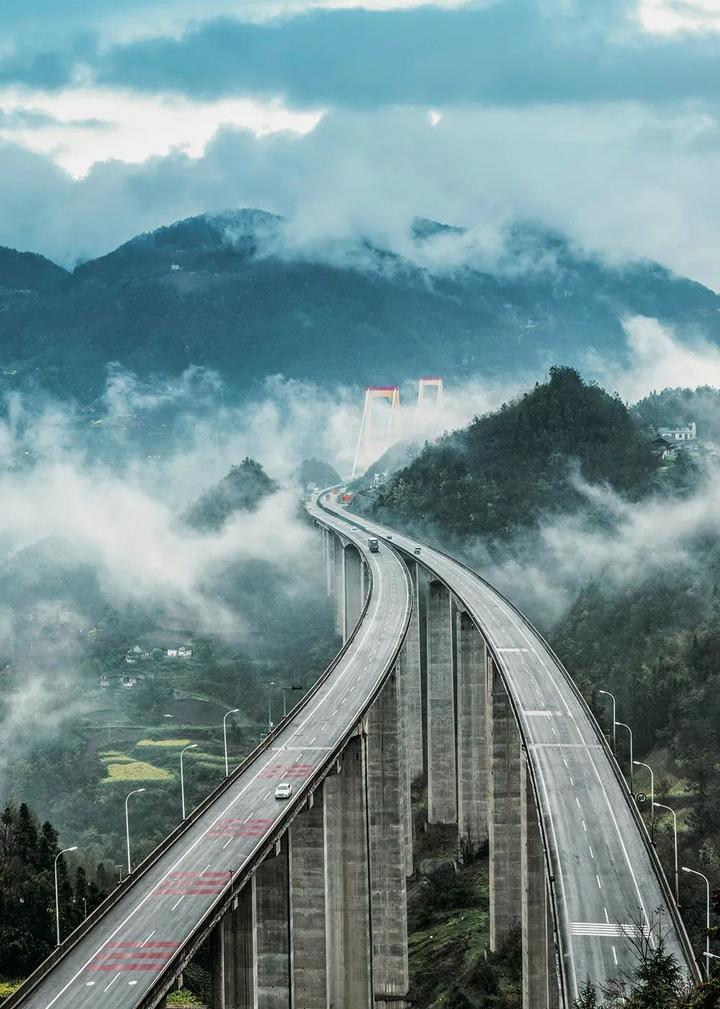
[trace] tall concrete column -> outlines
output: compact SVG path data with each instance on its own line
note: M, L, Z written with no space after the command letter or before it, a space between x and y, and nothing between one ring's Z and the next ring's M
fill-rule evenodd
M344 547L344 586L345 598L344 615L345 619L344 634L344 641L348 638L359 621L363 605L362 594L363 581L362 568L362 562L358 549L351 544Z
M345 620L344 564L344 554L343 545L339 537L333 536L333 573L335 624L335 633L344 638Z
M226 983L225 958L225 919L222 919L214 928L209 941L210 951L210 992L209 1009L226 1009L225 987Z
M410 723L411 715L405 691L408 676L406 651L403 647L398 657L395 670L398 710L398 752L399 782L401 801L402 828L402 840L404 853L405 877L411 876L413 872L413 824L411 795L413 778L411 771L407 741L410 731Z
M365 780L365 749L363 737L354 736L349 742L341 758L340 773L328 775L324 783L325 819L328 1004L333 1009L370 1009L372 1002L371 972L370 910L367 815Z
M290 940L288 874L288 842L286 834L278 843L274 857L266 859L258 868L255 874L256 881L257 951L257 1009L290 1009Z
M467 612L457 611L456 619L457 665L458 824L460 837L467 838L475 844L488 838L488 777L486 731L486 691L487 685L486 662L486 642Z
M255 877L253 876L240 891L237 898L237 905L228 912L223 920L223 942L224 946L223 961L225 981L225 1009L254 1009L256 1003L257 979L256 934L257 934Z
M321 788L313 794L311 807L293 820L289 829L289 887L290 909L291 994L291 1009L327 1009L326 896L324 802Z
M510 929L520 923L521 913L521 742L507 692L494 662L490 661L488 667L487 745L490 769L489 814L490 949L497 950Z
M332 534L325 527L321 527L321 531L323 543L323 557L325 574L326 592L329 597L332 593L333 587L332 582L333 572L331 562L331 549L332 551L331 538Z
M417 564L408 561L413 587L413 608L403 648L400 687L401 702L405 710L407 727L404 740L409 773L411 783L424 772L422 677L420 626L419 572Z
M455 725L455 709L452 637L452 614L450 593L442 583L433 580L428 587L427 622L427 789L428 823L457 823L457 787Z
M549 1009L549 961L548 950L546 884L544 859L537 808L527 765L527 760L523 757L521 764L521 875L522 897L522 975L523 1009Z
M401 778L398 724L398 677L393 672L367 715L367 777L372 925L372 963L374 998L376 1006L384 995L406 995L409 984L407 933L407 900L405 862L405 797Z

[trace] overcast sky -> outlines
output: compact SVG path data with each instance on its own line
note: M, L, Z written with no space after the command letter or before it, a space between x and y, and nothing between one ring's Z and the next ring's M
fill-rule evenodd
M3 0L3 32L0 38L0 244L39 251L66 265L107 251L134 234L206 210L253 205L288 216L301 240L317 243L361 235L402 250L410 220L417 215L470 226L481 238L518 217L561 229L574 241L615 261L649 256L716 289L720 288L720 0L435 0L368 0L361 6L346 0L83 0Z

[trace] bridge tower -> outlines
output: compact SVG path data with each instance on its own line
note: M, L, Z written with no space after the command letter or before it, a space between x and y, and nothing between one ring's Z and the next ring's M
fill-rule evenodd
M442 408L444 400L444 383L442 377L423 377L419 379L418 388L418 394L416 408L419 412L427 404L431 404L434 410L438 411Z
M352 479L364 471L381 455L389 448L398 432L400 401L400 388L396 385L366 387L364 407L352 470ZM387 416L378 416L379 412L375 406L378 402L385 403Z

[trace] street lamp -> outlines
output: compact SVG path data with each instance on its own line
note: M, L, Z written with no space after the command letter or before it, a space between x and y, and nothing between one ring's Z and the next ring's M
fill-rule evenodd
M651 841L654 837L654 817L653 813L654 801L654 774L652 769L648 764L636 760L632 762L636 766L641 766L646 768L650 774L650 797L651 805L650 809L651 817Z
M625 728L629 732L630 750L630 789L631 793L634 793L633 780L633 766L634 762L633 757L633 735L632 730L628 724L617 721L615 721L613 725Z
M293 685L289 687L285 686L282 687L283 699L283 716L284 718L287 714L286 696L288 691L300 691L304 690L304 685Z
M186 816L184 783L183 760L183 756L186 751L192 749L197 748L198 744L189 744L182 749L180 753L180 772L181 788L182 810L182 819L184 820Z
M228 750L227 743L227 718L231 715L239 712L239 707L226 713L223 719L223 732L224 746L225 768L225 772L226 778L229 774Z
M271 699L271 691L269 688L268 693L268 732L272 731L272 722ZM275 685L274 681L270 681L267 687L271 688Z
M133 790L126 796L125 803L126 835L127 857L128 874L132 872L131 863L130 841L129 824L129 820L128 803L129 799L132 795L144 792L146 790L145 787Z
M611 692L604 690L598 690L598 693L610 697L612 702L612 717L613 725L612 734L613 742L612 746L614 755L616 752L616 699Z
M653 807L663 809L671 813L673 818L674 846L674 878L676 906L679 906L679 881L678 858L678 843L677 816L675 810L668 806L657 802L653 802Z
M705 951L706 961L706 977L710 979L710 886L708 878L702 873L687 867L683 866L681 871L698 876L705 881L706 887L706 947Z
M58 860L63 854L77 850L77 846L73 846L62 850L55 856L54 869L55 893L56 930L57 947L61 945L60 924L59 891L58 876Z

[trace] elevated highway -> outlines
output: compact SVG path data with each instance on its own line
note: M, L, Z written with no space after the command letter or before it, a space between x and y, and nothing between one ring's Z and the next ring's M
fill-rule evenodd
M134 873L120 895L64 944L64 948L5 1004L36 1009L116 1009L157 1005L202 941L206 939L222 916L243 910L238 897L268 854L273 854L281 836L287 835L293 818L307 806L310 793L318 787L337 759L393 668L405 634L411 610L410 584L404 565L393 552L368 553L365 535L353 533L342 521L328 517L328 524L339 527L345 544L354 546L358 569L364 571L367 601L356 594L358 627L316 690L280 724L270 740L259 748L179 832ZM225 1005L258 1004L251 977L237 979L232 995L218 990L214 1002ZM275 785L281 781L292 782L294 796L283 803L274 799ZM291 982L281 968L278 985L285 992L264 1004L283 1004ZM242 970L255 971L245 950Z
M503 930L513 918L524 926L525 975L533 971L531 944L539 945L544 900L537 876L538 851L528 851L528 799L532 807L529 817L538 816L548 915L546 942L555 945L562 1004L570 1004L587 978L597 984L616 977L631 977L638 961L630 939L640 929L662 931L668 948L690 977L699 975L685 929L654 851L621 772L589 708L558 658L528 620L501 594L475 572L443 552L368 519L346 514L346 519L401 551L410 567L417 566L414 580L419 607L424 593L430 643L439 596L440 620L447 624L457 668L468 616L486 645L486 718L478 720L476 731L486 737L474 756L478 772L491 783L495 776L503 793L489 809L483 805L490 842L491 886L491 926ZM453 790L459 799L468 784L459 779L466 772L459 762L447 769L435 758L431 738L426 765L429 793L434 789L447 793L452 816ZM506 728L501 750L487 737L494 711L508 699L515 724ZM454 682L448 681L445 703L454 705L459 735L466 712L458 709L462 684L457 675ZM425 664L429 732L433 721L433 655L427 654ZM325 495L323 509L339 515L345 510ZM535 857L535 874L528 864ZM450 733L439 745L448 745Z
M514 928L522 931L524 1009L569 1009L586 977L596 984L633 972L632 938L650 928L660 915L668 947L689 975L698 972L687 938L636 808L599 728L567 673L538 633L512 605L476 574L444 553L414 540L340 509L328 494L307 508L321 530L323 561L343 649L309 694L274 731L6 1003L36 1009L134 1009L159 1006L201 944L211 944L212 1009L398 1009L407 1005L406 879L413 871L410 789L419 776L427 782L428 822L452 824L467 844L490 843L490 947L497 950ZM292 781L294 794L286 804L274 800L275 784ZM383 540L378 553L368 551L368 535Z

